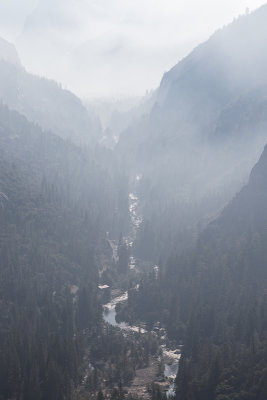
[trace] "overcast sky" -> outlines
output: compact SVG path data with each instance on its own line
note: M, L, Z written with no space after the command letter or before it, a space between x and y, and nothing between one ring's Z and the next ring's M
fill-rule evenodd
M206 39L217 29L230 22L241 14L245 13L246 8L253 10L266 2L258 0L0 0L0 36L16 44L21 60L28 70L56 80L83 97L114 97L142 95L148 90L156 88L160 82L162 75L198 44Z

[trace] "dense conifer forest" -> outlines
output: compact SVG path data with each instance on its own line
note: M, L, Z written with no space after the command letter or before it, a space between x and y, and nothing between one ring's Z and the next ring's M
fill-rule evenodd
M120 208L123 213L124 194L123 178L116 186L117 177L108 175L103 166L98 169L96 160L102 155L86 154L72 144L66 143L51 133L44 132L36 126L28 123L25 118L10 110L5 106L1 106L0 138L1 164L0 174L1 200L1 356L0 390L2 398L41 399L57 399L70 398L73 390L79 383L81 378L84 354L88 340L102 332L102 309L98 293L98 263L101 255L109 256L110 249L105 238L105 232L116 225L114 210L121 203Z
M265 399L267 394L266 389L266 375L267 361L266 354L267 338L266 255L266 220L267 188L266 183L267 149L266 147L258 163L253 169L249 182L225 209L220 217L210 224L200 236L193 253L182 257L169 259L158 279L154 274L144 278L138 290L132 290L129 294L128 304L120 312L122 317L133 323L139 318L144 319L151 326L159 320L167 327L170 336L184 343L179 371L176 381L177 388L176 399L214 399L218 400L243 399Z
M0 400L267 400L267 87L266 70L267 4L253 13L247 13L218 31L165 74L158 89L141 101L135 109L116 113L116 126L124 126L116 137L108 137L97 116L76 96L53 81L33 75L24 68L13 45L0 38Z

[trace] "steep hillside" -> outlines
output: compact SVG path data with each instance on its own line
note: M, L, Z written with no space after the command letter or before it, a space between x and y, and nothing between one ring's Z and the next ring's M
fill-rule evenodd
M222 212L221 216L208 225L201 235L193 251L181 257L170 259L166 266L162 267L159 277L149 276L142 281L138 290L134 290L129 294L128 305L121 311L121 315L133 321L142 318L151 325L159 320L167 327L170 337L183 344L182 358L176 382L177 386L176 395L177 400L191 399L196 400L228 400L237 399L264 400L267 394L266 378L267 360L266 356L267 340L267 299L266 294L267 270L267 146L251 173L249 182Z
M191 267L192 284L186 279L189 290L184 300L189 302L190 316L187 327L183 359L177 381L177 399L185 399L190 395L194 399L265 399L267 394L266 377L267 361L266 357L267 335L267 308L266 293L267 271L266 267L267 259L267 222L266 218L267 212L267 147L251 174L249 182L223 212L220 218L210 225L200 238ZM181 296L177 303L181 303Z
M114 163L111 172L112 158L107 159L108 153L85 151L49 132L45 132L14 111L10 111L6 106L0 105L0 287L0 355L0 397L4 399L19 398L26 400L49 399L60 400L73 398L73 391L82 383L86 370L84 363L88 349L94 340L115 340L111 332L108 338L102 338L102 312L98 290L98 275L102 260L111 257L112 251L106 239L106 232L120 232L119 217L127 221L128 203L128 193L123 176L117 171ZM117 217L117 208L123 212ZM104 357L110 357L107 351Z
M149 115L144 116L133 124L121 137L116 149L123 163L128 165L134 175L140 175L139 195L142 205L143 225L136 243L137 255L158 261L159 257L182 250L192 242L196 235L209 220L214 217L241 187L248 177L251 168L258 158L267 138L266 121L266 66L267 62L266 31L267 5L252 13L242 17L215 33L209 40L198 47L164 76L160 86L154 96L155 103Z
M196 125L197 132L205 135L213 128L212 123L216 120L222 109L231 101L242 93L267 82L265 71L267 64L266 39L267 30L266 26L267 6L263 6L254 13L241 17L230 25L216 32L209 40L198 47L183 60L164 75L156 99L163 109L163 113L173 112L176 122L187 119Z
M135 132L134 127L123 139L120 146L127 145L128 136L133 135L131 139L137 146L148 140L154 139L163 140L165 144L172 146L174 138L182 135L191 136L191 134L200 135L201 139L206 138L208 134L214 131L214 125L223 110L228 104L238 100L239 96L252 90L256 87L267 83L265 71L267 64L266 37L267 31L265 22L267 17L267 5L248 15L241 17L228 26L218 31L206 42L199 46L163 76L160 86L154 96L155 106L148 119L144 123L144 130Z
M119 172L118 167L110 152L99 148L95 150L83 150L75 145L58 137L52 133L44 131L37 126L28 122L26 118L0 104L1 154L2 161L21 165L20 167L32 182L42 183L45 179L55 187L60 196L65 196L74 205L78 203L79 207L83 207L93 220L100 222L103 232L116 228L115 210L120 206L122 213L121 218L128 214L127 202L128 196L127 182L123 173Z
M26 116L29 121L39 124L42 128L55 132L56 134L77 144L94 146L101 137L101 127L99 122L94 115L90 115L80 100L74 94L67 90L62 89L56 82L30 74L20 65L15 48L7 42L1 39L0 44L0 100L11 108Z

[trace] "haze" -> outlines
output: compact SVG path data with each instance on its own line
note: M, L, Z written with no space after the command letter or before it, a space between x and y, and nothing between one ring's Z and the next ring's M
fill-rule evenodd
M200 42L205 40L217 29L230 22L236 17L263 4L265 1L245 0L234 1L208 0L200 2L196 0L182 1L142 0L63 0L5 0L0 2L0 36L12 42L16 45L23 64L31 72L57 80L82 97L119 97L143 95L146 91L158 87L162 75L175 64Z
M229 1L129 0L9 0L0 2L0 156L0 400L267 400L267 55L267 4L251 11L262 2Z

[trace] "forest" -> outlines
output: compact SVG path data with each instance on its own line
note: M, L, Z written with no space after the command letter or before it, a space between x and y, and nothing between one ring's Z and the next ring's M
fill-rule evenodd
M190 52L163 75L159 86L140 100L112 101L82 99L56 81L34 74L25 68L14 45L0 38L0 400L267 400L267 45L267 4L254 11L246 13L220 29ZM49 25L32 22L36 18L45 21L49 13L40 0L35 11L25 21L25 27L43 29ZM114 45L108 55L114 57L122 46ZM79 54L91 44L86 42L79 49Z

